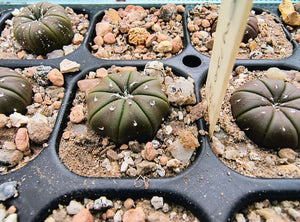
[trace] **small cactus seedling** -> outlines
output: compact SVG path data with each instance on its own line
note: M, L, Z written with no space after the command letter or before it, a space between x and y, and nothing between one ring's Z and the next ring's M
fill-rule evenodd
M125 143L131 140L135 140L144 141L153 137L160 125L163 119L169 112L169 103L159 81L148 76L142 75L138 72L134 71L126 71L126 72L111 74L101 80L101 82L87 95L88 120L91 127L103 136L107 136L117 143Z
M72 39L73 35L72 25L70 20L64 8L59 5L46 2L40 2L33 5L30 5L21 9L19 14L13 18L13 30L14 36L20 45L25 49L29 51L34 53L43 55L56 49L62 48L62 46L70 43Z
M26 79L16 72L8 68L0 67L0 113L8 115L16 111L20 113L26 113L26 106L31 104L32 100L32 87L30 83Z
M295 87L294 85L283 80L263 78L265 79L251 81L238 89L234 92L231 98L232 113L238 126L243 130L249 138L257 144L266 148L282 148L286 147L293 148L300 148L300 88Z
M242 41L245 43L247 43L250 38L255 39L257 36L259 32L258 22L257 18L253 15L250 15L248 18L247 24Z

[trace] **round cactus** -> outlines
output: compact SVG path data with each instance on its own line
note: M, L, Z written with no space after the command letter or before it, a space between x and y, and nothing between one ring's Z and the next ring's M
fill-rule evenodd
M251 81L238 89L234 92L231 98L232 113L238 126L244 131L249 138L257 144L266 148L282 148L286 147L293 148L300 148L300 89L291 84L283 80L273 79L265 79Z
M43 55L56 49L62 48L62 46L70 43L72 39L73 35L72 25L70 20L64 8L59 5L46 2L40 2L33 5L30 5L21 9L19 14L13 18L13 32L14 36L21 46L25 49L34 53Z
M252 38L253 39L257 37L259 31L258 22L257 18L253 15L250 15L248 18L247 24L246 27L244 34L243 39L242 41L246 43L247 43L250 38Z
M23 77L16 72L8 68L0 67L0 113L8 115L16 111L20 113L26 113L26 106L31 104L32 100L32 87L30 83Z
M134 71L128 71L120 73L111 74L101 80L101 82L87 95L88 120L91 127L103 136L107 136L117 143L125 143L131 140L135 140L144 141L153 137L160 125L163 118L169 113L169 103L159 81L148 76L142 75L138 72Z

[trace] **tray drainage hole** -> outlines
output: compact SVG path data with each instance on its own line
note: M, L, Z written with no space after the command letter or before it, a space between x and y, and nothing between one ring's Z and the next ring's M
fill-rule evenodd
M189 56L185 56L183 59L183 64L189 67L197 67L201 65L201 61L200 58L196 57L198 56L191 55L187 55Z

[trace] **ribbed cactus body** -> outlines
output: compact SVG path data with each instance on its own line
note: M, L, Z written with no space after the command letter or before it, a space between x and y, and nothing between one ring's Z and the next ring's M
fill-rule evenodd
M16 39L23 48L29 51L34 53L43 55L56 49L62 48L62 46L70 43L72 39L73 35L72 25L70 20L64 8L59 5L46 2L41 2L25 7L21 10L19 15L13 18L13 32Z
M131 140L136 140L143 141L152 138L159 127L163 119L169 112L169 104L165 94L159 81L150 77L146 76L134 71L127 71L122 73L111 74L101 80L101 82L87 95L88 120L91 127L102 135L110 137L114 141L118 143L125 143Z
M268 148L282 148L286 147L293 148L300 148L300 89L291 84L283 80L271 79L265 79L252 81L237 89L233 94L231 98L232 113L238 126L243 130L244 130L247 136L258 145Z
M26 106L31 104L32 100L32 87L30 83L26 79L16 72L8 68L0 67L0 113L8 115L16 111L24 114L26 111Z

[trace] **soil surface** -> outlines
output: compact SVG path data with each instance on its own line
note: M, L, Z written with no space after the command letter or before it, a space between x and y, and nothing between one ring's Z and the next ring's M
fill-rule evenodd
M180 53L183 48L183 24L182 15L185 9L182 5L168 4L159 8L151 7L150 9L146 9L141 6L128 5L126 8L112 9L105 10L105 14L97 24L96 24L94 37L91 43L91 48L93 55L99 58L120 60L119 59L133 60L142 59L164 59L172 57Z
M33 100L31 105L27 106L27 113L23 114L15 112L7 116L0 113L0 174L4 174L20 168L36 157L44 148L48 146L47 141L53 129L64 94L65 90L63 86L56 86L49 80L47 76L50 71L55 70L49 66L39 66L35 67L30 67L23 69L15 69L15 71L27 79L32 84ZM28 143L25 149L20 149L18 146L17 140L21 140L24 144ZM21 136L17 133L21 129L25 129L26 133Z
M225 96L217 126L217 129L212 140L212 147L214 151L226 165L241 174L252 177L263 178L300 178L300 161L299 154L300 150L295 150L288 148L276 149L266 149L257 145L248 138L242 130L237 126L231 113L230 99L233 92L239 87L251 80L264 77L266 75L272 78L273 73L271 68L265 71L248 71L245 67L239 66L233 73ZM280 73L282 78L283 78L299 87L299 72L292 70L281 70L277 69L276 73ZM206 105L205 88L203 87L201 91L203 109L206 109ZM207 119L207 112L204 117Z
M134 177L142 175L149 177L160 177L171 176L181 172L189 165L194 158L197 150L200 145L198 141L198 129L195 121L196 119L192 106L196 103L194 92L193 80L189 78L176 77L168 67L164 68L162 63L158 62L149 62L146 66L144 73L159 73L163 78L163 88L166 93L171 106L170 111L170 115L164 119L154 138L147 142L141 143L137 141L129 141L129 143L119 145L115 143L108 138L102 137L93 131L89 126L87 122L87 111L85 93L79 89L73 101L73 110L79 107L82 107L81 121L72 120L72 110L70 115L70 119L60 141L59 154L61 161L72 171L80 175L91 177L114 177L127 176ZM110 70L101 70L107 73L119 72L120 67L112 67ZM86 75L91 77L91 81L95 80L93 72ZM162 68L155 67L149 64L158 64ZM126 69L137 69L134 67L126 67Z
M110 200L105 197L101 197L96 200L85 199L82 203L72 200L68 206L59 205L59 209L53 210L51 215L44 222L50 222L54 221L58 222L62 221L66 222L70 222L80 215L84 215L87 217L94 218L94 222L115 221L122 221L126 222L137 221L147 221L151 222L158 221L171 221L178 222L182 221L189 222L200 222L191 212L176 204L164 202L163 197L154 196L150 199L143 199L145 198L134 200L130 198L123 200ZM107 207L101 207L99 202L100 198L102 203L106 203ZM89 213L86 209L90 211Z
M85 34L89 25L88 14L78 14L74 12L72 8L66 7L66 11L71 21L73 29L74 35L72 42L68 45L63 46L63 48L55 50L51 52L44 56L40 55L35 55L22 49L21 45L18 43L13 35L12 19L7 19L5 22L5 28L2 30L0 38L0 59L52 59L61 57L66 55L72 52L78 48L81 44L83 40ZM12 13L12 15L19 13L19 9L15 9Z
M240 44L240 47L238 52L237 59L280 59L292 55L293 51L293 46L289 39L286 36L281 24L276 16L266 11L259 13L253 11L250 13L257 18L258 32L257 37L251 38L247 41ZM219 11L220 6L210 3L202 3L193 8L190 12L187 20L191 38L191 42L195 49L208 56L211 56Z

